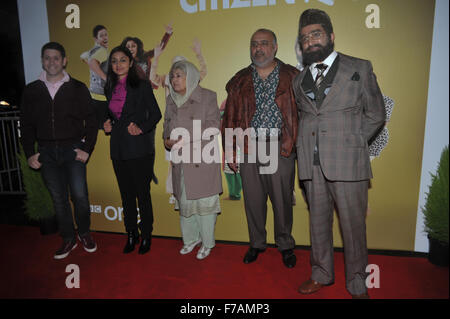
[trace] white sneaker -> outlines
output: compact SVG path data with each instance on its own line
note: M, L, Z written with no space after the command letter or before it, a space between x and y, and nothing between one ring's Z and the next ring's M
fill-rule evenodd
M186 245L185 244L181 250L180 249L180 254L182 254L182 255L190 253L195 247L201 243L201 239L198 240L190 244Z
M211 248L206 248L206 247L202 245L202 246L199 250L196 257L197 259L201 260L205 258L210 254L211 250Z

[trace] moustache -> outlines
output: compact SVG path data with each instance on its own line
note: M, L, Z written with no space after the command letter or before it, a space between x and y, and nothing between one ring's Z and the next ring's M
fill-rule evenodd
M306 51L307 52L311 51L313 48L325 49L323 48L325 47L319 44L314 44L316 45L313 45L309 47L308 48Z

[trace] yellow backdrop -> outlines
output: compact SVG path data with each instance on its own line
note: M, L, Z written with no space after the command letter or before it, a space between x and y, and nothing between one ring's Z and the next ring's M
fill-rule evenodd
M79 55L93 46L92 29L97 24L105 25L109 33L109 49L120 44L125 36L136 36L143 40L146 50L153 48L165 33L165 25L172 21L174 32L160 60L158 71L167 74L172 57L182 55L197 64L191 45L194 38L200 39L209 72L201 85L217 92L219 105L226 97L225 84L239 70L249 64L249 39L255 30L262 27L271 29L277 34L279 48L277 57L293 66L297 63L294 48L297 33L299 16L304 9L314 7L327 11L332 20L336 38L336 51L371 60L383 93L396 101L389 127L390 143L372 163L374 177L369 194L370 213L367 218L368 247L374 249L414 250L415 232L425 121L434 8L434 1L412 0L380 1L307 0L208 0L154 1L78 0L80 28L66 28L67 7L73 0L47 0L50 40L62 43L67 50L69 74L89 85L88 66L79 59ZM97 144L88 166L88 180L92 214L92 230L124 232L120 196L109 156L109 139L100 130ZM181 237L178 214L168 202L169 195L164 191L168 168L161 140L162 126L161 122L157 128L156 158L155 169L160 185L152 185L152 196L155 219L154 235ZM221 201L222 213L217 220L216 240L249 242L243 201L223 201L228 195L226 182L223 178L224 194ZM309 245L308 212L296 182L297 204L294 208L293 234L297 245ZM269 243L273 243L273 215L269 204L267 227ZM163 89L155 91L161 111L165 111L165 99ZM338 224L334 223L335 246L342 247ZM197 11L191 14L183 9L183 5Z

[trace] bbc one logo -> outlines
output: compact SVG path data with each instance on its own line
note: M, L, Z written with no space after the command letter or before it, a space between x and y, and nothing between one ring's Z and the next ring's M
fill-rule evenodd
M121 207L106 206L102 212L102 206L100 205L90 205L90 207L91 213L104 214L105 218L110 221L117 221L115 220L122 221L123 219L123 208Z

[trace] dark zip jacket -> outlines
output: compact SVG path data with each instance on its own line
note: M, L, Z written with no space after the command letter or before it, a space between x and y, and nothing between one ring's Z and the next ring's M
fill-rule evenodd
M22 95L22 99L20 108L21 114L20 122L21 140L26 157L28 158L36 153L35 146L35 142L42 146L67 146L77 144L78 148L90 154L93 150L96 142L98 130L96 117L90 94L85 84L71 77L69 81L64 83L57 92L53 100L44 82L40 80L36 80L26 86Z

